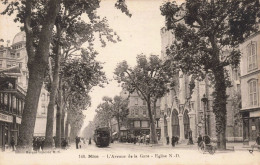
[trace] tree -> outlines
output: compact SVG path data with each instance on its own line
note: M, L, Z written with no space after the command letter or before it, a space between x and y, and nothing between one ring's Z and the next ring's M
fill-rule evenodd
M110 109L103 109L103 111L104 111L108 110L112 118L115 118L117 122L118 128L118 137L120 140L120 129L123 122L123 121L127 120L128 110L128 100L126 99L124 99L120 96L115 96L114 99L108 97L104 97L103 100L104 101L106 101L102 104L107 104L109 108Z
M208 75L213 85L215 90L213 94L214 100L213 112L215 113L218 148L222 149L226 149L226 105L227 99L226 90L230 85L225 67L231 65L235 67L238 65L240 58L240 51L236 49L236 46L244 41L251 33L256 31L255 27L257 14L259 15L259 0L242 0L240 1L216 0L207 1L203 0L186 0L185 4L177 5L176 1L164 3L161 7L161 14L165 17L167 29L173 31L175 37L175 41L168 49L167 53L173 66L181 69L184 73L191 74L199 79L204 79L206 74ZM228 53L223 53L227 50Z
M90 121L88 125L84 128L83 132L83 136L88 139L93 137L95 128L94 123L94 121Z
M23 115L20 133L20 140L18 143L19 148L24 147L26 148L31 147L34 128L36 117L38 103L41 89L44 79L48 62L50 43L52 39L52 33L54 24L57 22L56 19L57 15L62 11L71 13L75 12L78 14L82 14L81 11L77 11L78 8L85 8L83 9L94 7L92 8L98 7L99 1L95 0L84 4L85 1L80 0L74 1L68 1L54 0L46 1L42 0L36 1L28 0L18 1L14 1L8 2L8 0L3 0L2 4L6 5L6 9L0 14L6 14L10 15L17 11L16 19L15 17L14 22L20 21L25 26L20 28L26 31L26 46L28 57L28 63L29 77L28 90L25 103L25 110ZM117 2L119 10L120 9L127 14L127 8L124 2L120 0ZM65 6L63 5L61 9L61 2L70 6L76 7L76 9L68 10L63 10ZM53 116L51 112L48 118L49 119ZM92 10L87 10L85 11L89 14ZM49 109L55 104L51 104ZM55 94L51 97L54 98ZM56 79L55 82L59 82ZM55 88L53 86L53 91Z
M99 33L99 38L104 47L107 41L116 42L120 39L113 30L109 28L106 18L101 20L94 12L99 6L99 1L97 0L85 1L80 0L76 1L61 1L61 9L57 17L55 24L56 30L54 35L54 39L52 45L51 57L53 57L53 64L54 62L53 73L50 64L50 84L51 82L50 97L51 97L48 108L46 130L46 147L52 147L53 125L54 109L55 101L57 104L56 93L57 93L59 84L61 89L62 83L62 74L60 74L60 70L62 69L64 62L80 49L82 45L87 42L89 51L93 51L94 33ZM60 140L64 133L64 121L65 113L62 102L62 99L58 99L59 103L57 107L56 119L56 129L57 147L61 146L60 145ZM89 21L84 21L81 14L87 14ZM58 98L62 98L62 89L58 93Z
M78 118L73 117L75 113L74 112L85 110L88 108L91 102L88 94L94 86L99 86L103 87L103 83L107 82L105 74L102 70L103 68L101 63L95 60L96 53L92 54L82 48L81 54L82 58L69 58L66 63L63 64L63 68L61 72L63 81L63 86L62 84L63 92L64 104L65 104L68 114L67 122L65 130L68 130L68 125L81 126L81 125L75 122ZM70 135L73 136L78 132L75 132ZM75 117L80 117L81 115L77 116Z
M111 105L110 105L107 103L102 103L98 105L96 111L95 109L96 113L95 120L94 119L95 123L95 127L109 127L111 124L112 115L111 110L112 112L111 108L112 109Z
M120 83L122 83L122 87L129 91L131 93L136 91L139 96L144 100L145 100L147 105L150 122L151 130L151 143L158 143L156 136L157 136L155 128L154 119L154 114L156 114L156 103L158 99L164 96L168 92L170 88L174 87L174 83L170 80L175 74L176 71L168 63L161 60L156 55L152 55L148 58L142 54L137 56L137 65L133 68L129 67L126 61L119 63L114 73L116 75L115 79Z
M26 33L26 48L28 56L28 61L29 79L26 98L25 100L24 111L22 117L22 121L20 129L20 137L18 143L18 149L24 148L27 149L31 147L32 142L38 104L39 98L45 75L45 72L48 65L48 60L50 43L52 39L52 32L55 21L60 8L60 0L51 0L46 3L38 3L35 1L27 0L20 3L16 1L10 3L2 14L7 14L11 15L16 9L18 12L16 20L24 24L24 29ZM34 11L38 9L45 9L45 13L43 14L40 22L38 22L39 26L38 33L38 40L35 42L34 37L36 32L32 23L33 18L36 14ZM7 4L8 2L7 0L2 3Z

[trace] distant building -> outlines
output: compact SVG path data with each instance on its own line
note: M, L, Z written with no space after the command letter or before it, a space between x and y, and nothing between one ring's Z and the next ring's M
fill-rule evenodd
M257 32L246 39L244 43L239 46L242 53L241 62L240 61L241 71L241 85L242 103L242 107L241 111L243 119L243 137L244 141L250 141L256 139L257 135L260 131L260 75L260 32Z
M129 113L127 118L128 122L127 128L128 132L128 136L132 137L142 135L149 135L150 133L150 119L148 113L147 105L145 101L146 100L141 99L141 98L136 92L129 94L129 102L128 106L129 110ZM161 129L159 120L160 118L160 101L159 99L156 105L156 112L155 112L151 115L154 115L155 119L155 125L156 131L159 136L161 135Z

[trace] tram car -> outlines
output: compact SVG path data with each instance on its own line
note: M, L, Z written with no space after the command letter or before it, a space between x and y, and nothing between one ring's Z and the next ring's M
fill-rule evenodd
M94 141L96 144L96 146L101 147L105 147L109 146L110 142L110 131L108 127L104 127L100 128L96 128L94 134Z

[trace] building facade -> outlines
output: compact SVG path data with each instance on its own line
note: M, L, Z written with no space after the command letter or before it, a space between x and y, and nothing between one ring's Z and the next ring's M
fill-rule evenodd
M150 133L150 121L148 113L147 105L145 100L141 99L141 98L136 92L129 94L129 105L128 103L129 113L127 118L128 122L127 127L128 132L128 136L132 137L142 135L149 135ZM160 138L161 134L161 129L159 120L160 118L160 100L158 100L156 106L156 112L154 112L155 124L157 134Z
M260 36L260 31L247 38L247 40L239 47L242 53L241 62L240 64L241 68L241 83L242 103L242 107L241 112L243 120L243 141L251 141L256 139L257 135L260 131L260 95L259 97L260 91Z
M203 135L207 134L214 140L216 140L215 117L212 106L213 106L213 99L212 94L214 90L209 81L207 77L202 81L197 81L192 79L192 76L188 76L184 74L180 71L173 79L175 82L175 87L161 99L161 104L160 106L162 115L160 120L162 133L162 141L166 144L166 137L178 136L180 140L185 142L189 137L189 131L192 135L193 141L197 141L196 140L199 134ZM239 73L239 69L230 67L228 65L227 69L230 77L230 80L233 86L227 90L227 95L229 95L227 102L227 122L226 133L228 141L238 141L242 140L242 127L236 124L235 112L239 113L236 109L235 102L239 102L240 88ZM161 28L161 35L162 45L161 57L163 60L167 59L166 52L167 47L171 45L174 40L174 36L171 31L167 31L165 28Z
M10 146L11 138L13 136L15 140L16 144L19 136L21 120L22 115L23 111L25 97L26 93L23 89L23 88L19 86L18 79L21 75L22 74L20 69L17 65L16 67L13 67L0 71L0 146L3 151L4 151L7 146Z
M20 74L17 78L17 85L23 89L23 90L27 91L29 75L27 64L28 58L26 48L26 36L25 32L20 32L15 35L15 36L13 40L12 45L9 47L0 46L0 71L18 66L20 70ZM41 93L38 105L36 120L34 132L34 136L45 136L46 125L47 119L47 110L49 99L49 94L47 90L43 86L41 90ZM54 135L57 129L54 129Z

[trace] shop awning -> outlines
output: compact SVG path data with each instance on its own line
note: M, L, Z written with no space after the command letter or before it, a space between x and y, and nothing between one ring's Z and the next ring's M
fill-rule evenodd
M116 135L117 133L118 132L114 132L113 134L112 132L112 135Z

